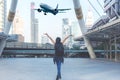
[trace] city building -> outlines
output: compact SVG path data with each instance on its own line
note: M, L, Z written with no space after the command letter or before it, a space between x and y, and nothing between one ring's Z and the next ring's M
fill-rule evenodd
M13 22L12 30L12 34L20 34L24 36L24 22L22 17L20 16L19 11L17 11Z
M19 14L19 11L17 11L13 22L12 29L12 33L11 31L12 35L14 35L20 37L16 39L20 39L16 41L24 42L24 22L22 18Z
M71 22L71 26L72 36L73 34L75 39L76 38L82 36L82 35L79 25L77 21L73 21Z
M91 9L89 9L87 14L86 17L85 23L87 31L89 28L90 30L94 22L93 15L93 11L92 13Z
M82 35L79 25L77 21L73 21L71 22L71 26L72 36L73 34L72 40L73 48L76 47L80 49L81 49L85 48L85 44L83 40L79 41L74 41L74 39L75 39L82 36Z
M104 0L104 12L112 19L113 18L115 18L119 17L120 13L120 8L119 10L120 4L120 0Z
M34 43L38 43L38 19L35 18L35 12L34 8L35 4L34 2L31 2L31 10L30 8L31 12L31 42Z
M67 36L72 34L71 27L71 23L69 19L67 18L65 18L61 21L63 21L62 26L62 39L63 39ZM68 45L66 46L71 47L72 43L72 38L71 37L68 39L67 40L65 43L65 45Z
M7 14L6 15L7 7L7 0L1 0L0 3L0 32L3 32L5 25L6 16Z
M33 39L34 43L38 43L39 41L39 35L38 34L39 30L38 32L39 23L37 18L35 18L34 27L34 41Z

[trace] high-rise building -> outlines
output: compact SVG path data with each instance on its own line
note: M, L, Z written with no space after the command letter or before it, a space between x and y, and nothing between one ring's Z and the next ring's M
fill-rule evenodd
M34 43L38 43L38 19L35 18L35 12L34 8L35 4L34 2L31 2L31 42Z
M71 23L72 33L74 35L74 39L75 38L82 36L81 29L80 31L79 23L76 21L72 21Z
M68 18L64 18L63 20L62 31L62 37L63 39L67 36L72 34L70 21L69 20ZM66 46L71 47L72 42L72 38L68 38L66 42L65 41L65 45L68 45Z
M38 19L35 19L34 26L34 38L33 36L34 40L33 38L34 43L38 43L39 36L38 33Z
M17 41L24 42L24 22L18 11L17 11L13 22L12 29L12 33L13 35L17 35L19 38L18 37L19 40Z
M17 11L13 22L12 33L13 34L20 34L24 36L24 22L22 17L20 16L18 11Z
M87 14L86 19L85 26L86 24L86 29L90 29L92 26L94 22L93 15L93 11L92 13L91 9L89 9Z
M3 32L3 30L5 26L6 15L7 7L7 0L1 0L0 3L0 32Z
M78 47L82 48L83 47L84 49L85 45L83 40L79 41L74 41L74 39L79 39L77 38L82 37L82 35L79 24L77 21L72 21L71 23L71 27L73 36L72 39L73 41L72 42L74 47Z
M69 27L70 27L68 18L64 18L63 20L62 29L62 38L63 38L69 34L70 34L70 32Z

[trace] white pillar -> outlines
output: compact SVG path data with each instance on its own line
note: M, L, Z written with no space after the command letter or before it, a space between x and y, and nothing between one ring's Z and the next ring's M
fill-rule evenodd
M18 0L12 0L11 5L9 12L8 19L7 17L6 25L4 31L5 34L8 34L10 30L11 25L14 19L15 14L16 10L16 8Z
M10 27L13 21L15 15L16 9L17 4L18 0L12 0L11 5L9 12L8 18L6 22L5 28L4 29L4 33L8 35L9 31L10 31ZM0 41L0 55L1 55L5 46L6 42L6 38L2 39Z
M83 15L82 11L79 0L73 0L74 8L75 8L76 16L78 20L81 31L82 32L85 43L85 44L87 48L91 59L95 59L96 57L96 56L94 52L91 44L89 40L84 34L85 32L86 34L85 23L83 17Z

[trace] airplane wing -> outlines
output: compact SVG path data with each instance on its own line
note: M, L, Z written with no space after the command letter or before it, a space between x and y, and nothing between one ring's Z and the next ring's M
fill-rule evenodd
M44 10L37 8L39 9L33 9L36 10L39 12L43 11Z
M57 12L60 13L67 13L65 12Z
M69 9L57 9L58 11L62 11L71 10L71 8L67 8Z
M35 10L39 10L37 9L32 9Z

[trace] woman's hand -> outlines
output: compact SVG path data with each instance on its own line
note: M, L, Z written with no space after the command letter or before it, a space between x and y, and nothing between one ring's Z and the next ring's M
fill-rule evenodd
M72 33L71 35L70 33L69 37L73 37Z
M44 33L44 35L48 36L48 33Z
M55 41L46 33L43 34L45 35L50 39L53 44L55 44Z

